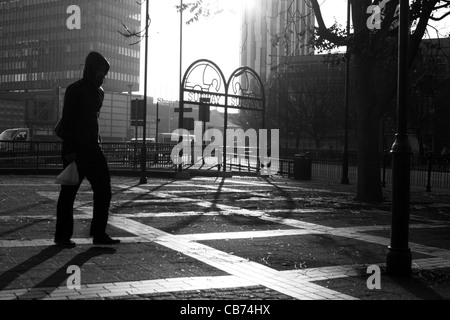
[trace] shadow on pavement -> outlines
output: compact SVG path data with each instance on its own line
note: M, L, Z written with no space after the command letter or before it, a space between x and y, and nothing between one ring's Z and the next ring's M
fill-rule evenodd
M221 195L221 191L224 186L225 180L225 178L222 178L216 192L215 192L213 200L207 201L212 203L210 207L205 208L202 210L198 210L199 214L198 215L194 215L183 217L184 218L178 220L178 223L175 224L170 226L170 232L175 233L180 230L187 226L195 224L197 221L201 219L203 213L213 212L221 210L216 206L219 201ZM155 190L154 188L152 191Z
M282 188L275 184L268 178L264 177L263 180L267 183L273 187L286 198L286 202L288 203L288 207L285 214L279 215L282 217L287 217L290 213L290 209L296 209L297 206L295 201L292 197L292 195L287 192Z
M15 207L11 209L4 211L0 211L0 214L6 216L6 215L15 214L18 212L23 212L21 211L29 210L32 208L42 206L40 205L50 204L54 203L54 201L50 199L46 199L32 204L27 204L24 206L19 207Z
M65 265L58 269L52 274L34 286L34 289L45 288L45 291L31 291L20 296L19 299L41 299L46 297L58 287L61 286L65 286L67 279L71 275L67 273L68 266L77 266L81 268L86 262L95 257L107 254L114 254L116 249L108 247L102 247L96 246L90 248L87 250L78 254L65 264ZM46 261L54 257L64 249L57 246L52 246L43 250L35 256L31 257L22 263L0 275L0 289L5 288L10 283L33 268Z
M40 223L47 222L50 220L48 219L36 219L35 221L22 225L13 229L10 229L4 232L2 232L0 233L0 237L3 237L9 234L13 234L19 231L38 224ZM20 216L16 218L21 218Z
M424 300L444 300L444 298L430 287L430 286L415 277L407 278L402 278L390 277L392 281L418 298Z
M178 181L174 179L163 183L159 185L148 190L148 193L143 193L136 196L127 201L122 202L122 203L117 205L113 208L111 208L111 212L120 215L120 210L126 207L131 206L135 208L142 206L143 208L147 204L136 204L136 200L143 200L145 199L154 192L164 192L162 189L166 186L170 185ZM175 232L183 228L184 227L194 223L200 218L200 215L196 216L187 216L179 220L177 224L173 226L170 226L170 231ZM140 183L129 187L113 193L113 195L119 193L129 190L136 187L141 187ZM202 212L215 211L215 204L211 207ZM212 203L216 203L219 196L220 188L218 193ZM222 181L220 189L223 186L223 181Z
M154 188L149 190L148 193L139 194L133 198L120 204L116 205L115 206L115 207L110 209L112 213L117 213L117 210L120 210L121 208L133 205L133 207L137 207L139 205L136 205L135 201L145 199L151 192L156 191L161 188L167 185L171 184L177 180L173 180L168 182L167 182L160 185ZM116 191L112 193L113 197L117 194L120 193L131 190L131 189L141 187L140 183L135 185L130 186L127 188L119 190L121 191Z
M65 249L57 246L50 246L37 254L29 258L21 263L10 269L6 271L0 275L0 290L4 289L11 283L22 275L26 273L33 268L46 261L53 258L60 252Z

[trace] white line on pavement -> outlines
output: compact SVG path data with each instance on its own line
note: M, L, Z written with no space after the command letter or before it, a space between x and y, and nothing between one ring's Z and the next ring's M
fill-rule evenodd
M142 204L154 201L188 202L193 206L212 210L208 212L193 211L161 214L156 213L114 214L110 216L109 224L133 233L136 237L121 237L125 243L154 242L198 260L230 274L227 279L236 279L235 287L261 285L298 299L355 299L337 291L331 290L311 282L335 277L355 275L356 269L365 266L341 266L282 271L278 271L261 264L218 250L197 242L207 240L267 237L325 233L384 245L388 245L388 239L359 232L385 228L385 226L365 227L334 228L292 219L272 216L268 213L281 212L285 209L261 210L251 210L235 206L224 205L210 201L200 201L194 198L176 196L180 192L163 191L154 191L141 187L131 187L127 185L115 185L114 188L122 189L124 193L149 194L158 199L152 200L122 200L112 202L116 204L129 202ZM180 235L173 235L131 219L132 218L148 216L162 217L171 216L181 216L199 214L238 215L256 218L289 226L295 229L264 231L253 231ZM122 282L122 287L128 289L112 291L107 289L112 284L103 284L102 291L96 292L94 289L69 296L58 290L48 294L47 298L83 298L120 295L161 292L151 286L159 281L168 281L169 279L141 281L142 286L130 287ZM417 244L410 244L413 250L435 256L437 258L414 260L416 266L433 268L450 265L450 251ZM0 247L19 247L29 245L52 245L53 241L46 239L34 240L1 240ZM75 216L80 219L92 215L92 202L76 201L75 208L82 213ZM24 291L14 290L15 298L19 292L25 293L24 297L39 296L40 293L32 292L28 289ZM58 192L41 192L40 195L56 201ZM210 277L210 287L215 287L211 283L223 281L221 277ZM80 244L91 244L91 239L73 239ZM8 296L8 291L0 291L0 299ZM218 186L208 185L201 188L216 190ZM189 290L180 285L171 287L177 290ZM258 186L275 187L269 184L258 182ZM189 183L177 182L178 186L188 187ZM240 189L221 188L231 192ZM85 288L94 288L96 286L87 284ZM253 184L240 181L242 185ZM192 282L201 281L194 277ZM265 200L270 198L261 198L257 201ZM300 211L309 209L294 209Z

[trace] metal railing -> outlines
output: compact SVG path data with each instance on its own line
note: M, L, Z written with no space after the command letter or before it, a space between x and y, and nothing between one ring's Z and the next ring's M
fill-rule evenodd
M61 156L61 143L57 142L37 141L30 142L24 141L0 141L0 169L39 169L55 167L62 165Z
M61 168L62 164L61 153L61 142L31 141L33 142L13 141L0 141L1 144L4 148L0 150L0 169L33 169L37 170L55 168ZM146 167L150 169L160 169L179 170L179 162L183 170L194 169L219 170L223 170L223 147L217 147L218 150L206 152L205 157L203 157L205 146L189 146L188 151L183 153L179 156L175 155L176 159L180 158L176 164L172 160L172 153L176 144L174 143L151 143L146 145ZM102 144L103 151L107 159L110 170L125 170L135 172L139 172L143 161L141 144L125 142L111 143L107 142ZM227 156L227 170L232 171L238 171L257 172L259 167L258 159L255 153L251 153L247 147L239 157L237 152Z
M16 141L0 141L0 171L13 173L18 169L32 169L38 171L44 169L61 169L61 142L35 141L30 142ZM342 177L342 170L343 156L341 151L337 150L311 149L279 149L279 166L270 168L272 172L294 178L294 157L298 154L306 155L311 161L311 177L317 179L323 179L339 181ZM450 189L450 159L442 159L431 154L424 156L413 154L411 159L410 186L424 187L429 192L431 188L440 189ZM101 143L111 171L122 170L132 172L137 172L141 171L142 151L142 144L124 142L117 143ZM223 170L222 152L223 148L219 147L213 152L209 151L205 152L204 147L196 145L190 147L181 156L182 170L198 169L214 171ZM235 149L226 156L226 171L239 172L260 172L261 166L260 159L257 152L248 148L241 150ZM154 144L147 144L146 165L149 169L179 170L180 166L174 164L171 157L175 144ZM392 183L391 157L389 152L380 153L380 166L382 185L386 186ZM350 183L357 183L357 157L356 150L349 150L349 177ZM201 156L205 153L205 157Z
M294 154L308 154L312 163L312 177L315 178L340 181L342 177L342 171L343 155L341 151L334 150L300 149L294 150L291 149L287 150L280 150L280 174L293 177L294 169ZM446 189L450 190L450 159L443 159L439 156L430 153L424 156L414 153L411 156L410 186L423 187L429 192L431 188L438 189ZM379 154L380 163L381 181L383 187L392 184L392 179L391 156L390 152L386 151ZM349 179L351 183L357 183L357 155L356 150L349 150Z

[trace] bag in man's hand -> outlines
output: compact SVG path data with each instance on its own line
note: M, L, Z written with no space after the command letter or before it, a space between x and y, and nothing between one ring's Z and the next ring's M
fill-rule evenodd
M56 179L56 183L63 185L72 186L78 185L79 183L79 176L77 166L75 161L73 161L58 175Z

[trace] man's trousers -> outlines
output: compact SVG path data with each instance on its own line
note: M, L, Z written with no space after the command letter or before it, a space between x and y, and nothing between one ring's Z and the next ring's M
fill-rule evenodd
M107 162L101 147L97 147L92 150L82 152L77 154L76 162L79 174L79 185L75 186L66 186L62 184L57 205L57 215L55 236L55 240L61 241L68 240L72 237L74 224L73 213L74 202L81 183L86 178L90 182L93 192L93 216L90 229L90 235L95 237L104 235L106 230L111 199L111 183L110 174ZM64 153L63 156L64 169L69 164L64 158Z

